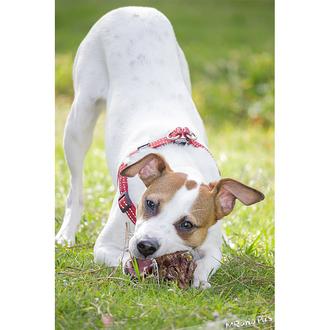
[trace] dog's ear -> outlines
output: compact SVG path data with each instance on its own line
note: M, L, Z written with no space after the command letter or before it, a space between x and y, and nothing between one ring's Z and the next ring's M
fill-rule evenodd
M251 205L259 202L264 199L264 195L262 193L255 189L245 185L235 180L226 178L227 179L222 179L216 183L211 183L210 185L215 196L215 206L216 216L217 220L218 220L229 214L233 210L235 203L236 199L237 199L246 205Z
M166 172L170 172L171 170L169 166L164 159L164 158L157 154L149 154L140 160L124 169L120 174L123 176L132 177L138 174L140 178L144 183L147 187L157 178L161 176Z

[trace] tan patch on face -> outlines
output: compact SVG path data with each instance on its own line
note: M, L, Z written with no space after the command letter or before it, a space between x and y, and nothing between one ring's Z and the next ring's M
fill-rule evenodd
M137 213L139 218L142 214L142 219L148 219L154 216L159 213L164 206L186 182L187 175L183 173L167 172L152 183L145 192L138 207ZM156 212L150 212L146 206L146 201L147 199L151 200L158 205Z
M187 180L185 184L186 188L189 190L196 188L197 184L196 181L192 180Z
M183 231L177 231L179 235L189 246L196 247L201 245L205 239L207 234L208 228L213 225L216 221L215 210L215 206L214 195L210 189L210 187L202 184L199 189L199 193L191 209L190 215L187 216L187 219L192 222L195 227L190 231L185 232Z

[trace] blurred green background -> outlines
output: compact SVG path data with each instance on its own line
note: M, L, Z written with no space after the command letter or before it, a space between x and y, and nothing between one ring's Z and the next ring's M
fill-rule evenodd
M237 123L243 121L265 125L273 125L274 85L274 23L273 2L265 0L210 0L122 1L90 0L77 1L63 0L56 0L56 95L63 95L71 97L73 92L71 78L72 64L77 47L92 25L104 14L111 9L131 4L153 6L161 10L170 20L174 27L178 41L184 51L190 67L194 99L204 119L211 124L216 120L218 125L223 123L223 119Z
M96 125L93 144L86 158L84 172L84 197L85 207L81 227L77 235L75 248L56 247L56 329L98 329L102 327L101 314L110 313L114 316L114 329L172 329L202 324L208 321L214 321L214 314L218 313L223 318L229 315L251 319L261 314L271 314L274 308L274 170L273 166L274 130L274 2L270 0L209 0L117 1L95 0L56 0L56 209L56 232L62 222L66 197L69 187L69 173L65 162L62 144L64 124L73 98L71 73L73 60L79 44L93 24L104 14L112 9L127 5L141 5L154 7L162 11L172 23L178 40L186 56L190 69L194 101L205 123L209 139L209 147L224 177L232 177L261 190L266 196L265 201L251 207L245 207L237 203L234 212L223 221L224 230L231 242L231 247L224 247L223 266L211 280L212 290L199 294L192 290L182 292L173 287L129 283L120 272L115 274L116 279L109 280L110 270L93 264L93 243L107 219L114 195L114 188L106 166L104 150L104 114Z

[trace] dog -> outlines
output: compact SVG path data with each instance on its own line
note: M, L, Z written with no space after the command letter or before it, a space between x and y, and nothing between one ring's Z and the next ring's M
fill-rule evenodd
M196 264L192 287L209 288L209 277L220 267L222 237L220 220L233 210L236 199L248 206L265 199L262 193L233 179L221 179L216 163L207 148L207 139L203 122L192 100L189 70L184 54L177 42L171 23L162 13L155 9L144 7L124 7L109 12L94 25L80 45L73 65L74 99L65 127L64 140L65 155L71 175L71 187L67 199L63 223L56 237L56 243L73 245L83 210L83 161L92 141L93 131L99 114L106 108L105 138L107 163L117 191L108 220L94 245L94 257L96 262L112 266L123 264L132 256L141 259L150 259L178 251L192 251Z

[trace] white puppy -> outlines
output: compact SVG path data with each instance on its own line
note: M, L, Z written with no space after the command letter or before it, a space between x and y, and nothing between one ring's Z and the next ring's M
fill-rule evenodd
M106 156L111 175L117 191L108 221L97 240L94 250L95 261L114 266L126 261L130 254L140 258L152 258L176 251L192 250L197 262L193 286L209 287L208 278L219 266L221 255L221 232L219 220L233 210L236 198L248 206L263 199L262 193L231 179L221 179L215 161L207 150L207 140L203 123L192 99L189 72L185 57L176 40L172 26L166 17L156 9L140 7L127 7L111 11L100 19L91 29L79 47L74 63L73 74L75 96L65 129L64 145L66 158L71 174L71 188L68 196L63 224L55 239L60 244L74 244L83 206L82 182L84 157L91 143L94 127L102 108L106 105ZM127 159L128 154L140 146L163 138L156 149L149 145ZM126 194L116 185L118 180L128 180L129 189ZM137 221L134 227L135 212L129 209L130 201L137 206ZM120 208L117 201L121 196L125 206ZM129 219L126 213L134 213ZM167 135L178 127L171 135Z

